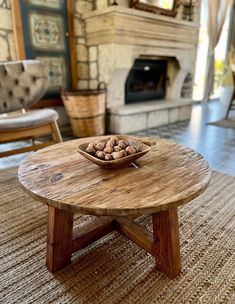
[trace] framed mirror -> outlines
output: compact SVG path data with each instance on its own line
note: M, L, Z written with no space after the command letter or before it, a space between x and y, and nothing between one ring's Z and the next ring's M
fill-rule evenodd
M134 8L138 9L155 13L174 17L176 14L175 5L176 7L176 0L131 0L131 7Z

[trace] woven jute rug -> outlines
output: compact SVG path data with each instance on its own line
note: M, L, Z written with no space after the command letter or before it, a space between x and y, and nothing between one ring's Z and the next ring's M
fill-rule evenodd
M182 261L182 274L172 281L154 268L154 259L140 248L116 233L111 234L98 241L75 255L72 264L54 275L48 272L45 266L46 227L47 217L47 207L27 196L21 189L17 182L16 169L0 170L0 208L1 224L0 253L1 257L0 274L0 302L6 304L21 303L82 303L109 304L113 303L164 304L204 303L213 304L235 303L235 178L224 174L213 172L211 184L207 191L197 199L179 209L180 230ZM77 216L76 225L83 225L93 218L89 216ZM151 227L150 218L143 218L139 220L146 226Z
M235 128L235 117L233 117L231 118L223 119L213 122L208 123L208 125L212 125L226 128Z

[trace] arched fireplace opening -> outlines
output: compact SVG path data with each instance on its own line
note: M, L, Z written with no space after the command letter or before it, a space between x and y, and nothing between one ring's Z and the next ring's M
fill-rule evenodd
M163 60L143 59L136 59L132 67L129 72L125 85L125 104L147 101L152 100L164 99L166 95L167 77L167 70L168 60L162 59Z

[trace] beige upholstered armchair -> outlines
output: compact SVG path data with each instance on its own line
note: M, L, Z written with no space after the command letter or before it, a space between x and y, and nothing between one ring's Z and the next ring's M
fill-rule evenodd
M32 139L32 145L21 148L8 151L0 152L0 157L12 155L29 151L35 151L41 148L54 143L61 142L62 140L57 123L58 116L57 112L51 109L47 109L29 110L29 107L38 102L45 92L47 87L47 77L44 65L38 61L34 60L24 60L26 61L4 62L0 63L0 144L25 139ZM48 134L52 134L52 140L50 141L35 144L34 139L39 136L47 135Z

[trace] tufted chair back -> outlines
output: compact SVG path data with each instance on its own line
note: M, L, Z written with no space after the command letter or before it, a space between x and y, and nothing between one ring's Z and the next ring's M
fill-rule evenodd
M29 107L39 101L44 94L47 88L47 76L46 72L45 67L42 63L36 60L25 60L23 61L0 62L0 113L5 113Z

